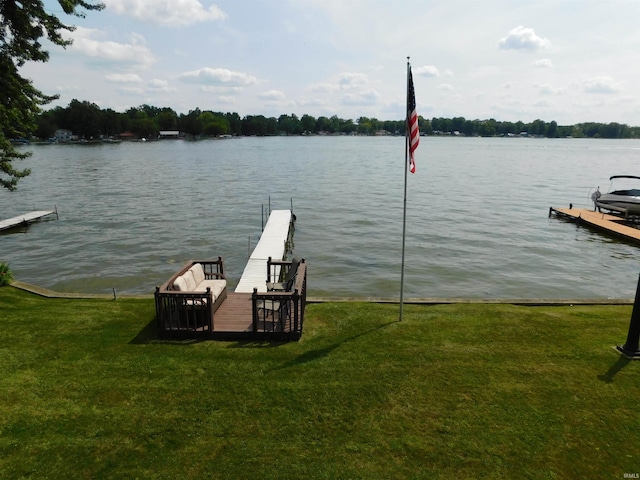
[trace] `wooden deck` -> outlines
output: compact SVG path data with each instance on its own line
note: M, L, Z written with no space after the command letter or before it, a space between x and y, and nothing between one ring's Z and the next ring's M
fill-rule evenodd
M252 294L248 293L228 293L226 298L215 313L214 317L213 336L246 336L252 332Z
M625 218L595 211L587 209L575 208L558 208L550 207L549 216L553 215L573 221L580 225L585 225L617 237L636 243L640 243L640 230L624 224Z
M56 215L57 219L57 210L52 211L34 211L25 213L25 214L9 218L4 220L0 220L0 231L6 230L17 227L31 224L51 215Z
M289 329L290 325L282 329L277 318L268 317L258 319L258 332L253 332L252 303L252 294L244 293L229 293L214 315L213 329L210 338L218 340L258 339L269 340L300 339L301 329L297 333Z
M157 331L161 338L176 339L206 339L229 340L243 339L298 340L302 333L307 292L307 270L305 261L295 262L283 260L291 246L295 217L290 210L273 210L259 241L249 260L235 292L222 291L218 297L210 297L210 291L174 291L174 283L177 276L184 274L195 262L204 265L213 264L220 265L210 276L217 278L224 278L223 260L220 256L217 261L190 261L183 268L160 287L155 288ZM286 288L267 290L267 282L279 282L281 274L288 274L290 270L293 274L286 284Z

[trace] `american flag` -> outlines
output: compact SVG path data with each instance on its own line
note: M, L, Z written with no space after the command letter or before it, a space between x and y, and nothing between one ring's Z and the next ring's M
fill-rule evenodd
M414 87L411 69L409 66L407 98L407 119L409 135L409 168L411 173L415 173L415 164L414 153L419 144L419 133L418 116L416 110L416 104Z

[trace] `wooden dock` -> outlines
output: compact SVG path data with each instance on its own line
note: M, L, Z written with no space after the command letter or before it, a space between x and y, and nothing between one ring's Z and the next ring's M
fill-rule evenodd
M25 214L9 218L4 220L0 220L0 231L6 230L17 227L21 226L25 226L38 221L42 220L44 218L52 215L56 215L56 219L58 216L57 209L53 211L34 211L25 213Z
M283 260L287 250L287 245L291 236L295 218L290 210L273 210L270 215L258 243L252 253L246 265L242 275L235 289L235 293L252 293L254 288L257 288L259 292L266 292L267 265L267 261L270 257L275 260Z
M307 294L307 272L305 258L295 262L283 258L291 251L295 217L290 210L276 210L271 213L257 246L250 257L238 286L234 292L228 292L218 284L211 284L207 290L195 288L201 282L224 279L224 263L221 256L216 260L190 260L161 286L156 287L155 298L157 328L159 337L178 340L189 339L212 339L225 340L246 338L272 340L298 340L302 333ZM284 288L267 291L267 281L280 282L280 273L293 274ZM184 278L187 274L192 277L193 287L188 290L175 285L178 277L186 285ZM203 267L195 270L195 278L192 271L196 265ZM214 296L211 295L215 287L219 287Z
M257 337L253 330L252 301L253 288L257 288L259 292L266 292L267 264L269 257L280 260L284 259L292 233L295 217L290 210L272 210L261 236L246 265L241 278L234 292L228 293L227 297L215 313L211 338L216 339L230 339L252 337ZM266 325L258 326L262 331L266 330ZM265 332L266 337L270 335Z
M252 319L252 295L248 293L229 293L224 301L215 313L214 318L212 337L221 339L237 337L245 337L251 334L253 328Z
M640 244L640 229L629 226L625 224L626 221L624 217L598 212L589 209L573 208L558 208L550 207L549 216L555 215L555 216L576 222L579 225L585 225L603 232L623 239L629 241Z

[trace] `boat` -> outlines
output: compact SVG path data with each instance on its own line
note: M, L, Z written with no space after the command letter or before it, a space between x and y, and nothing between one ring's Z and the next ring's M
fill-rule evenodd
M601 193L598 187L591 197L597 210L600 211L604 209L614 213L626 215L640 215L640 176L622 175L615 175L610 177L611 184L607 193Z

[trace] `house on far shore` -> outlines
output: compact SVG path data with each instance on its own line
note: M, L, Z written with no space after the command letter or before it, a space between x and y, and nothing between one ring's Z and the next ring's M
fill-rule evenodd
M180 132L176 130L160 130L158 138L161 139L179 139L180 137Z
M73 135L72 131L67 129L59 129L55 131L54 137L57 142L67 142L71 141L76 140L78 139L76 135Z
M118 135L118 139L125 141L128 141L137 140L137 136L133 133L129 132L123 132Z

